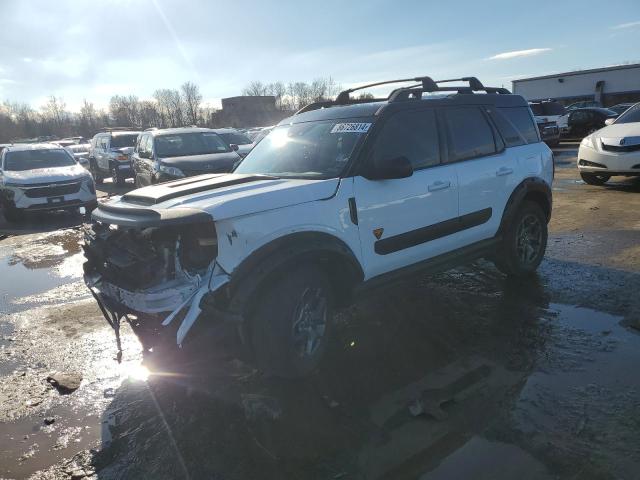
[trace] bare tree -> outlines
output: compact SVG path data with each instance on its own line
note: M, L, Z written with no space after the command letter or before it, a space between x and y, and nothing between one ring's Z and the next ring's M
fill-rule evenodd
M154 93L154 97L157 103L162 122L162 127L175 127L184 125L183 112L183 106L182 99L179 92L177 90L169 89L159 89Z
M134 126L140 127L141 126L139 110L139 101L137 97L133 95L127 96L114 95L110 100L109 111L116 125L129 127Z
M200 105L202 100L202 96L197 85L191 82L186 82L181 86L182 94L182 100L184 107L184 116L187 123L193 125L198 124L200 109Z
M248 86L243 89L242 94L246 96L262 96L267 95L267 88L262 82L258 81L252 81Z

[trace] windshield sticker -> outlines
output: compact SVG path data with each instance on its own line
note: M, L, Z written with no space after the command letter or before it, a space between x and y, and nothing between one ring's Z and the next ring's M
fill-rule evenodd
M369 129L372 123L337 123L332 129L330 133L334 134L337 133L366 133Z

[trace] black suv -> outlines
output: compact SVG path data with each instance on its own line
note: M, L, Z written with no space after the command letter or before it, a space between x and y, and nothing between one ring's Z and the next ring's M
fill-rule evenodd
M143 132L138 137L132 157L136 186L150 185L180 178L208 173L229 173L241 158L221 136L211 129L194 127L183 127L167 129L150 129Z

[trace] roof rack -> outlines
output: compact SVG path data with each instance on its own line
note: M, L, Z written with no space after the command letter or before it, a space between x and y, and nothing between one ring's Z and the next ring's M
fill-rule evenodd
M435 81L429 76L418 77L377 82L356 87L340 92L334 101L325 101L315 102L308 105L297 111L294 115L322 108L327 108L333 106L346 105L379 101L388 101L389 103L406 100L412 98L417 99L421 98L422 93L445 92L450 92L460 94L472 94L477 91L483 91L489 94L511 94L509 90L499 87L486 87L475 77L465 77L454 79L448 79ZM350 93L360 90L377 86L395 83L405 83L408 82L420 82L412 86L398 88L392 91L387 98L359 99L350 98ZM443 83L460 82L468 82L468 86L441 87L437 84Z
M140 129L136 127L104 127L100 129L100 132L104 132L106 133L110 132L125 131L139 131Z

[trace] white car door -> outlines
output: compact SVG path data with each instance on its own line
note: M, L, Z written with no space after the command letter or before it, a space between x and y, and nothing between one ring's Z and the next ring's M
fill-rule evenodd
M442 113L448 134L448 161L455 165L459 182L459 215L467 228L460 231L460 238L468 245L492 237L498 229L503 211L510 194L516 188L513 184L518 172L518 161L505 148L504 142L490 122L487 114L480 106L448 108Z
M457 247L449 235L455 226L458 210L458 183L454 165L441 165L440 142L435 110L429 109L399 112L389 117L381 127L371 147L364 152L364 163L393 159L404 156L411 162L415 172L409 177L398 179L370 180L362 176L354 176L354 189L363 260L366 278L370 278L444 253Z

